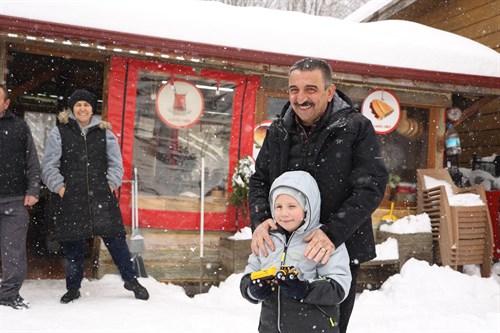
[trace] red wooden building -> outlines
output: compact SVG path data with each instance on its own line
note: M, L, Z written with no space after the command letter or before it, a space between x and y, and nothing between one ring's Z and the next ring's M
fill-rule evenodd
M498 54L469 40L411 23L393 22L369 26L302 14L251 8L238 8L210 2L195 2L197 9L186 10L194 3L166 4L156 8L147 1L137 7L137 2L102 3L99 10L78 7L77 2L23 6L8 3L0 9L0 75L10 88L13 111L30 122L41 154L47 133L55 124L55 115L66 107L66 98L77 88L86 88L99 96L98 113L111 122L122 147L126 179L131 179L134 166L138 169L140 227L148 245L144 255L149 274L160 280L178 282L217 281L220 271L219 248L220 238L231 234L245 224L236 210L228 204L227 196L231 191L231 177L238 160L259 150L254 140L254 128L279 112L287 97L287 70L292 63L305 56L321 57L329 61L334 69L337 87L351 97L361 110L367 98L378 91L390 93L397 101L398 116L379 137L389 171L400 176L403 182L414 184L416 179L415 169L443 166L443 140L447 110L453 107L457 95L469 106L497 101L500 94ZM92 260L98 258L102 264L90 274L101 275L107 272L109 258L103 249L88 250ZM130 225L130 183L125 182L120 191L121 204L126 223ZM439 56L432 53L446 43L458 44L471 52ZM401 217L415 211L414 197L401 197L395 214ZM57 263L46 265L43 257L31 265L31 276L47 276L47 267L57 270ZM385 200L373 216L374 223L389 210ZM311 28L297 32L284 27L292 21ZM32 236L39 243L48 241L46 231L34 231ZM203 221L205 257L200 259L200 230ZM200 196L202 178L204 182L204 215L201 219ZM421 43L420 37L427 37L428 43Z

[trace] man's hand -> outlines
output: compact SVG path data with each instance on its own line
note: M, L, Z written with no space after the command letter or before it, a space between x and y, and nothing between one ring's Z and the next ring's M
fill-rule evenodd
M335 249L334 245L325 233L320 229L316 229L307 236L304 241L309 243L304 253L308 260L312 260L316 263L321 262L323 265L326 264Z
M258 226L253 233L252 238L251 247L253 252L257 257L259 254L259 249L265 257L269 256L265 245L266 243L273 252L275 248L274 245L269 234L269 229L277 230L278 228L274 221L271 219L267 219Z
M34 196L30 195L26 195L24 199L24 205L28 207L30 207L34 205L38 202L38 198Z
M58 192L59 196L62 198L63 198L65 191L65 186L63 186Z

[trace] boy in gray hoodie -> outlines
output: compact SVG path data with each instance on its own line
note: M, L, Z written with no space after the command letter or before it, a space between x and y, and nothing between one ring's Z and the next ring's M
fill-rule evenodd
M307 243L303 240L310 232L320 227L320 194L316 181L309 173L302 171L291 171L283 174L274 181L271 187L269 197L272 215L279 228L270 234L276 247L275 251L268 250L269 256L250 254L240 286L242 296L253 303L262 303L259 327L259 332L306 332L314 330L321 332L338 332L339 305L348 294L351 281L348 253L344 244L336 248L325 265L307 259L304 254ZM251 273L268 269L280 272L275 276L252 279ZM294 266L291 270L279 270L287 266Z

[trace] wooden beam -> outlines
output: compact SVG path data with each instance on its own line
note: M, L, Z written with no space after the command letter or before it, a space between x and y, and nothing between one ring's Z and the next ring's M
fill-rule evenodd
M51 77L56 76L60 73L60 69L58 67L56 70L48 69L39 71L34 75L32 79L24 83L13 90L10 94L10 99L13 100L17 97L23 95L25 91L29 91L40 85L46 81Z
M480 99L472 105L463 111L462 116L456 121L451 124L455 127L459 125L469 118L476 114L480 109L489 103L497 97L498 96L485 96Z
M427 154L427 168L432 168L430 169L441 167L444 155L443 144L443 140L445 129L445 125L444 116L445 108L430 108L429 113L428 149Z
M6 71L8 62L6 48L6 43L0 40L0 84L5 84L6 82L7 75Z

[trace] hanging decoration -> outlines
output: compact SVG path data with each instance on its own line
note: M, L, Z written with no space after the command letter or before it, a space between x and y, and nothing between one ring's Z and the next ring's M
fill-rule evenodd
M160 87L157 94L156 103L156 112L159 118L168 126L174 128L187 128L197 124L203 114L204 108L204 99L201 91L192 83L186 80L174 79L172 75L171 80L166 84Z
M447 117L450 122L454 122L458 121L461 117L463 113L463 112L460 108L456 107L454 107L446 110Z
M361 111L363 115L370 119L377 134L387 134L393 131L398 125L400 118L400 105L396 96L387 90L379 89L371 92L364 100Z

